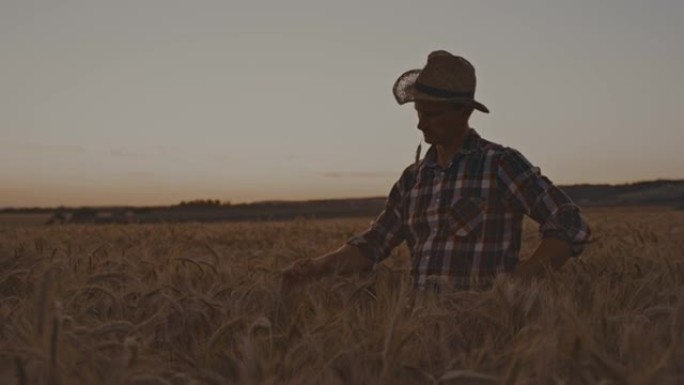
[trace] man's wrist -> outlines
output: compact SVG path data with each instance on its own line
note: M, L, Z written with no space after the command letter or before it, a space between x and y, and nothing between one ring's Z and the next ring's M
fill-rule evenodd
M317 258L309 259L307 265L308 274L313 277L318 278L329 274L329 266L330 264L328 255L321 257Z

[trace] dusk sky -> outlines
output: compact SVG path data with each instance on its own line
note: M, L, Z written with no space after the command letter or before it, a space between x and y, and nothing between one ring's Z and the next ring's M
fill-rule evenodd
M412 105L397 106L390 90L394 82L405 70L424 66L428 52L441 48L465 57L475 66L478 78L477 98L491 109L491 114L474 113L470 124L486 139L518 149L556 183L619 183L662 178L684 178L684 116L680 110L684 97L684 0L534 1L210 1L143 0L127 1L54 1L0 0L0 207L169 204L206 197L234 202L378 196L385 196L404 168L411 163L421 137Z

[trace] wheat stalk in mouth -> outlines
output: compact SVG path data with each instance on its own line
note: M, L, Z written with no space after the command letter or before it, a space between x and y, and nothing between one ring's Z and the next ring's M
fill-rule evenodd
M415 164L417 165L419 163L421 155L422 141L423 140L421 140L418 145L416 150L415 159Z

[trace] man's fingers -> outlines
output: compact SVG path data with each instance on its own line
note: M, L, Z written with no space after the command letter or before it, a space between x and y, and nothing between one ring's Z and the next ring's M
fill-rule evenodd
M288 292L294 288L303 278L303 272L300 266L296 263L295 263L281 273L280 281L281 291Z
M287 294L288 293L309 280L311 278L313 262L309 259L303 259L296 261L281 273L280 281L280 287L282 292Z

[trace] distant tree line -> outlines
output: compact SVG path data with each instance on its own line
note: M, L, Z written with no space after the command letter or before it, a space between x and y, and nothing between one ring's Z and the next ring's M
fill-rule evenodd
M216 199L196 199L194 200L186 201L182 201L175 207L186 207L190 208L203 207L227 207L231 206L231 201L223 201Z

